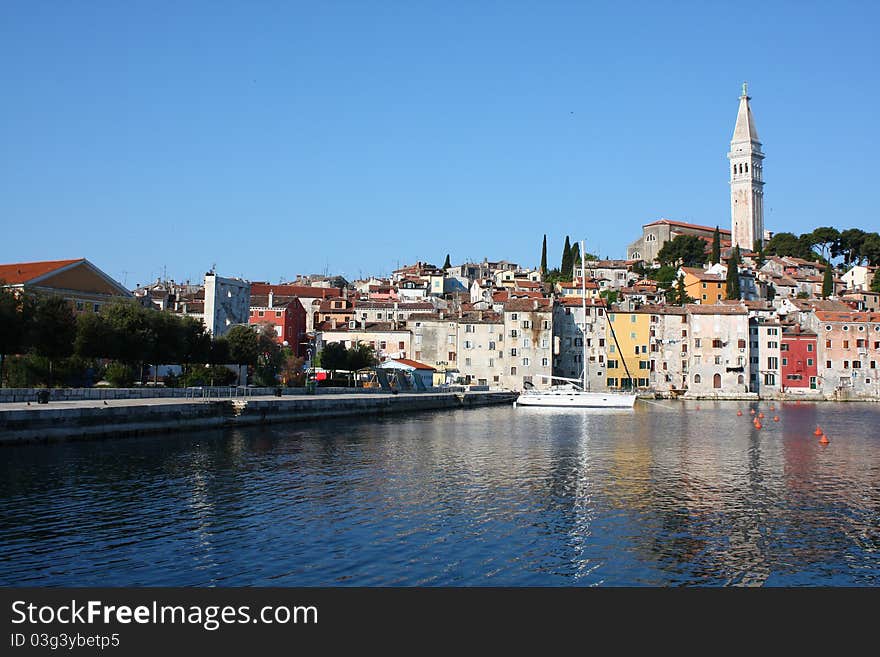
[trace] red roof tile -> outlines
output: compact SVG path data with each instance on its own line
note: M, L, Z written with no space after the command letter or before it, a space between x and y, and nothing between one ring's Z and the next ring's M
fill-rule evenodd
M7 265L0 265L0 282L11 285L16 285L23 284L59 269L80 262L85 262L84 258L79 259L5 264Z

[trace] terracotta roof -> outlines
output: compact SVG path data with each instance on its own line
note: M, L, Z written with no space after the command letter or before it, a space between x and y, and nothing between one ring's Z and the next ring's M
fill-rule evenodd
M504 308L505 312L549 311L552 307L552 302L550 299L538 298L533 299L512 299L504 303Z
M271 290L277 295L282 295L326 299L324 298L338 297L342 296L342 291L338 288L327 288L286 284L271 284L263 282L253 282L251 285L251 295L257 295L268 294Z
M581 306L583 302L580 296L575 297L568 296L557 299L557 301L560 305L569 307ZM598 306L603 307L607 305L604 298L586 298L586 306Z
M716 229L713 227L705 226L683 222L670 220L663 218L662 219L643 225L648 226L664 224L689 228L707 230L711 232ZM731 235L731 231L719 228L719 233L722 235Z
M743 305L705 304L687 304L686 308L689 314L710 315L747 315L749 310Z
M695 277L699 280L702 280L716 282L726 282L726 277L719 274L711 274L702 269L689 267L681 267L682 271Z
M815 314L818 320L825 322L880 322L880 313L874 312L844 312L816 311Z
M73 264L85 261L84 257L80 259L18 263L0 265L0 282L11 285L18 285L27 283L32 280L43 276L54 271Z

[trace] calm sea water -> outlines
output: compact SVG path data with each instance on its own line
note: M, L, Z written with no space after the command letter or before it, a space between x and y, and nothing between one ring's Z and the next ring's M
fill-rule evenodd
M634 411L566 411L502 407L368 419L0 449L0 584L17 586L238 585L880 585L880 406L858 404L786 404L776 409L782 421L774 423L767 403L764 430L753 430L745 403L639 403ZM824 448L811 433L819 423L832 441Z

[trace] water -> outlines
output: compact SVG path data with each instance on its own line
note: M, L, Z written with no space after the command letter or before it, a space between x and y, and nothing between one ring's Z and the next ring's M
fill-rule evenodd
M17 586L242 585L878 585L880 571L880 406L860 404L786 404L777 410L782 422L774 423L766 403L764 430L753 430L745 403L639 403L634 411L568 411L506 407L223 431L171 434L132 439L0 448L0 584ZM818 422L832 441L823 448L812 433Z

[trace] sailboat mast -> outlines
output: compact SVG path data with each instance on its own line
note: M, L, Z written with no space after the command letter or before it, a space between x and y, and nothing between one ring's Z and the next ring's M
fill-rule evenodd
M585 241L581 239L580 247L580 251L582 263L581 271L582 287L582 306L583 316L582 333L583 385L582 390L586 391L588 388L588 363L586 339L586 321L587 317L586 310L586 283L585 260Z

